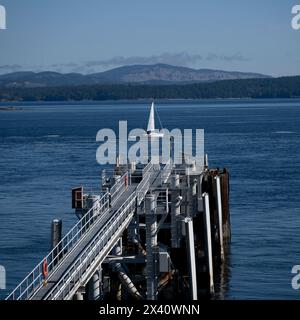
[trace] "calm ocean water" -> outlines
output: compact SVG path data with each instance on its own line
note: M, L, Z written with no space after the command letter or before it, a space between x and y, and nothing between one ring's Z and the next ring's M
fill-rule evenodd
M231 173L231 200L232 242L227 278L223 286L225 299L300 299L300 292L291 288L291 267L300 262L300 100L269 101L238 101L182 102L156 103L163 126L169 128L205 128L205 147L209 157L211 167L227 167ZM119 120L129 120L129 128L146 127L150 104L118 103L91 103L87 104L22 104L19 111L0 111L0 265L6 266L8 291L0 293L2 298L39 262L49 249L50 225L53 218L63 218L65 232L75 223L76 219L71 209L70 188L82 184L94 190L99 187L101 167L96 163L95 157L97 146L95 139L98 130L105 127L116 128Z

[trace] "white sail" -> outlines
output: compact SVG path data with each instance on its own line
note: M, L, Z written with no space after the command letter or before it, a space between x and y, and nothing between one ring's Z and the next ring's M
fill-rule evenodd
M155 128L155 110L154 101L151 106L151 108L148 123L147 131L147 135L152 138L161 138L165 135L164 134L159 132L160 131Z
M151 109L149 117L148 125L147 129L147 133L150 134L155 131L155 121L154 116L155 118L154 111L154 101L151 106Z

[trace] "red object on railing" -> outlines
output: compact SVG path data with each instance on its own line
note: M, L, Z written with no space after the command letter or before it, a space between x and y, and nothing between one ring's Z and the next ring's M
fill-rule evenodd
M48 266L46 258L43 262L43 275L44 279L47 279L48 275Z

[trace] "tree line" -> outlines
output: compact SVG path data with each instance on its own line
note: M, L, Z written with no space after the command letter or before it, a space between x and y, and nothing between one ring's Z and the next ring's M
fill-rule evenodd
M203 83L167 85L150 85L120 84L84 86L54 87L26 88L0 88L0 101L74 101L89 100L94 101L117 100L154 99L196 99L239 98L296 98L300 97L300 76L288 77L264 79L228 80L207 83Z

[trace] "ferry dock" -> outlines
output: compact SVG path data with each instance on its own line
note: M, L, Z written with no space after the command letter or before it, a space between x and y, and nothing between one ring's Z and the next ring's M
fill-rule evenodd
M7 300L91 300L113 301L156 300L167 301L178 299L186 301L213 298L217 288L216 279L221 278L231 236L229 201L229 172L225 169L218 169L209 168L207 154L200 163L185 161L180 164L174 163L171 157L166 165L158 164L150 160L144 165L133 163L122 165L118 164L110 170L103 170L101 176L101 190L96 194L87 194L83 187L73 188L72 193L72 206L79 219L75 226L62 238L62 221L56 220L52 221L51 251L26 277L7 298ZM149 122L154 128L154 117L152 109Z

